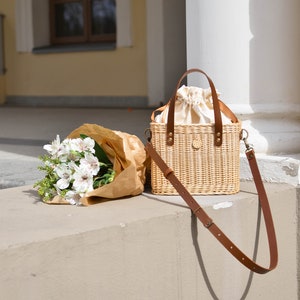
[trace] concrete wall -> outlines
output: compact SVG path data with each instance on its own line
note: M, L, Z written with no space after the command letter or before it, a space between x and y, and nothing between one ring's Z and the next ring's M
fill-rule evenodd
M160 197L147 193L137 197L106 202L89 207L59 206L51 206L41 203L30 186L10 189L0 191L1 208L0 213L0 289L2 299L104 299L123 300L144 299L169 300L220 299L224 300L247 299L251 300L298 299L298 280L299 266L297 261L298 241L298 196L295 188L288 185L269 184L265 186L269 197L278 239L279 263L275 270L265 275L252 274L233 258L195 218L191 217L191 213L179 197ZM253 183L242 183L241 193L231 196L196 197L218 225L251 257L255 247L255 239L259 236L257 261L268 267L268 249L263 222L257 227L258 214L257 197L254 192ZM232 207L217 209L214 205L224 201Z

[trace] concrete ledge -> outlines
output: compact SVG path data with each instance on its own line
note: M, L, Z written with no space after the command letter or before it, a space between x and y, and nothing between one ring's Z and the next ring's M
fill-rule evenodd
M274 183L286 183L291 185L296 186L300 185L300 154L278 155L270 155L256 154L257 162L259 166L260 172L262 177L265 182ZM244 154L241 157L241 180L251 180L253 176L252 175L250 170L248 161Z
M298 299L297 231L298 227L297 188L284 184L267 184L266 188L269 196L278 238L279 254L279 264L277 269L266 275L252 275L231 256L191 214L183 201L178 197L159 197L148 193L132 198L105 202L89 207L61 206L50 206L40 202L31 186L13 188L0 191L0 262L1 266L0 281L1 298L6 299L169 299L210 299L216 296L220 299L241 299L243 295L250 299ZM256 236L258 212L257 207L257 197L254 192L253 182L242 183L242 192L232 196L196 197L219 226L247 253L252 256ZM268 265L268 246L266 242L264 226L259 226L258 231L260 233L258 259L261 264ZM228 208L216 209L215 203L229 203Z

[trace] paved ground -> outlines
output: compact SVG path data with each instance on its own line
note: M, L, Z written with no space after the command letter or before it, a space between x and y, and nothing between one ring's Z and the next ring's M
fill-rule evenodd
M129 109L115 108L111 109L105 108L49 108L19 107L5 107L0 107L0 189L31 184L44 176L36 169L40 163L38 156L44 153L42 146L51 141L59 134L61 139L67 136L70 132L84 123L94 123L112 129L126 132L137 135L145 143L144 130L149 127L150 116L152 111L151 109Z

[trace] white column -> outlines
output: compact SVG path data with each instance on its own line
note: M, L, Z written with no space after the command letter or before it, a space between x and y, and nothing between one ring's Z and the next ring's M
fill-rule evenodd
M16 28L16 47L18 52L31 52L34 45L33 27L32 6L32 0L16 0L15 3Z
M132 45L132 30L131 26L132 26L131 5L131 0L117 0L116 3L116 11L117 33L117 47L131 47Z
M187 0L187 60L188 68L197 67L204 69L210 76L221 94L221 98L235 111L244 122L244 127L250 131L250 141L254 144L256 152L272 154L285 153L300 153L300 97L299 93L300 75L300 9L300 2L295 0L266 0L262 2L257 0L240 1L236 0ZM195 78L189 78L189 84L195 84Z
M163 19L163 0L146 0L147 26L147 64L148 90L149 106L157 106L164 98L165 83L164 76L165 69L164 54L164 42Z
M178 79L186 71L186 43L185 0L146 0L147 24L147 60L148 90L149 106L158 106L161 102L166 103L172 95Z

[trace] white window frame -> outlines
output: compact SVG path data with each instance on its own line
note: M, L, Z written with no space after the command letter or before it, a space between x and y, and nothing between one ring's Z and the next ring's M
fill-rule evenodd
M49 13L49 7L48 0L15 0L16 2L15 8L16 22L16 46L18 52L31 52L34 48L46 46L50 46L50 36ZM132 46L131 9L131 0L116 0L117 30L117 47L128 47Z

